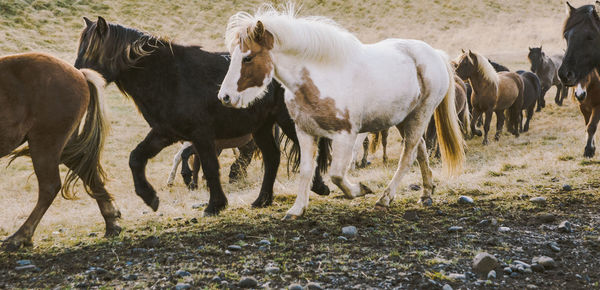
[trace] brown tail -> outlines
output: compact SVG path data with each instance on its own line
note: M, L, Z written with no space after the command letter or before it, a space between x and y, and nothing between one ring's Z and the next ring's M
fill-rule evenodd
M99 182L103 184L106 179L106 174L103 169L100 162L104 145L109 129L109 124L106 118L103 106L102 93L102 89L105 85L105 81L100 74L92 70L86 69L80 69L85 77L89 88L90 96L90 100L83 128L80 133L76 131L72 137L66 145L61 158L61 162L67 164L72 164L71 169L67 174L61 192L64 198L69 199L74 198L73 189L78 179L83 180L86 192L92 197L98 199L111 199L106 193L93 193L92 188ZM95 177L99 175L99 180Z
M436 109L434 115L437 136L441 154L442 161L445 173L450 176L457 175L461 173L465 157L464 150L464 141L458 120L455 104L455 96L454 73L452 68L448 62L447 69L450 81L446 94L442 102Z
M507 127L510 129L509 132L516 136L519 136L519 125L521 121L522 108L524 99L524 84L522 78L519 76L518 78L514 78L518 86L519 94L512 106L508 108L507 113L508 111L507 118Z
M373 140L371 141L369 145L369 149L370 153L375 153L377 150L379 146L381 139L381 131L377 131L377 132L372 133L369 135L373 136Z

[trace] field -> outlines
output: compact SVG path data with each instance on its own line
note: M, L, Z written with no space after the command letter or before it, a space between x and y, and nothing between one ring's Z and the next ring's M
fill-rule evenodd
M333 192L328 198L311 195L311 207L299 221L280 221L295 199L296 175L286 173L284 157L276 185L274 206L264 209L251 209L250 204L258 194L262 173L261 160L253 160L246 180L230 184L227 177L234 155L229 149L220 157L222 182L230 205L219 217L202 218L202 211L209 194L204 184L197 191L188 191L179 177L173 187L165 186L172 158L179 145L170 146L148 163L147 174L162 202L158 212L153 212L135 194L128 164L129 153L150 129L131 101L122 96L113 84L105 90L112 127L103 162L110 178L107 185L121 211L123 231L119 238L103 239L103 221L95 202L81 191L76 201L57 198L42 220L34 237L34 247L13 253L0 251L0 288L108 287L123 288L173 287L179 283L199 288L239 287L242 277L253 276L262 287L284 288L296 283L318 282L323 288L441 288L445 283L455 288L599 288L600 279L600 217L598 213L600 160L583 158L585 126L576 104L568 98L562 108L554 104L554 88L546 96L547 108L534 115L530 131L517 138L504 132L499 141L482 147L480 137L468 140L466 173L451 179L442 176L440 162L432 159L436 188L433 208L423 208L417 202L420 192L410 189L422 181L416 165L402 182L403 192L387 211L374 210L374 204L395 171L402 141L397 131L391 130L388 152L391 161L383 165L380 151L370 157L370 167L349 172L353 181L364 181L377 194L353 200L342 199L340 190L327 181ZM560 33L565 16L563 1L534 0L522 1L434 0L306 1L300 14L330 16L367 43L390 37L421 39L455 57L463 49L472 49L514 70L528 69L527 48L541 45L548 54L562 53L566 45ZM84 17L104 16L107 20L168 37L179 43L198 44L211 51L224 51L223 36L227 18L238 10L252 11L262 1L106 0L11 0L0 2L0 55L41 50L73 63ZM0 240L7 238L25 221L37 199L37 183L29 158L20 158L7 168L8 159L0 159ZM531 264L533 256L551 256L558 265L554 269L509 277L499 266L496 279L480 280L472 274L471 261L480 250L495 255L506 267L518 260ZM16 271L17 261L27 259L39 268L34 271ZM359 230L355 238L342 237L342 227L353 225ZM463 205L456 202L462 194L474 198L474 204ZM572 232L557 229L562 220L571 222ZM529 199L544 196L547 202L538 205ZM228 250L229 245L241 246L241 251ZM460 226L463 230L449 231L450 226ZM571 1L577 7L587 1ZM507 232L498 231L499 227L509 227Z

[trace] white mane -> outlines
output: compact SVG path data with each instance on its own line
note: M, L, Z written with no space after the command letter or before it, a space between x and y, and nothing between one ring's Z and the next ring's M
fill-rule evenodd
M244 12L239 12L230 17L226 30L225 43L231 53L242 40L254 38L254 29L258 21L262 22L266 30L274 36L274 51L296 56L302 59L320 62L337 62L345 60L357 52L361 43L354 35L347 31L332 20L324 17L296 17L297 11L293 4L287 4L279 11L270 5L262 5L254 15Z
M478 64L478 69L484 78L496 84L498 84L499 80L498 74L488 60L488 59L481 55L477 53L473 52L474 55L476 55Z

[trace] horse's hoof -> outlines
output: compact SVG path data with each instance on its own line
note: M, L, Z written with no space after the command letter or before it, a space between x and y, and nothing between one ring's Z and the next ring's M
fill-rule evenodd
M27 240L15 238L17 237L13 236L12 236L7 239L6 239L2 245L2 247L5 251L9 252L13 252L18 251L21 247L25 248L29 247L29 248L33 247L33 243L31 239Z
M360 190L360 194L362 195L373 194L373 191L368 187L362 183L359 182Z
M377 203L376 205L375 203L374 209L377 211L388 211L389 208L388 207Z
M482 145L488 145L489 141L486 139L485 138L482 142Z
M584 151L584 157L589 158L590 158L594 157L595 153L595 148L592 148L586 147Z
M204 211L203 216L205 217L209 217L216 216L223 210L224 210L227 204L226 203L223 205L219 206L215 206L209 203L209 204L207 207Z
M312 189L312 191L319 195L324 196L328 196L330 193L330 189L325 184L321 184L323 185L317 186L317 187Z
M252 203L252 207L255 208L262 208L267 207L271 205L273 200L272 199L268 200L258 199Z
M189 183L187 187L188 187L189 190L194 190L198 189L198 185L194 182L190 182L192 183Z
M105 238L107 238L119 236L122 230L121 226L115 225L109 228L107 227L105 234Z
M296 220L300 218L300 216L291 214L286 214L283 218L282 220Z
M159 198L156 196L155 196L152 201L149 205L152 209L152 210L156 212L158 209L159 205L160 201L159 203Z
M420 203L425 207L429 207L432 206L433 202L431 198L432 197L422 197L419 202Z

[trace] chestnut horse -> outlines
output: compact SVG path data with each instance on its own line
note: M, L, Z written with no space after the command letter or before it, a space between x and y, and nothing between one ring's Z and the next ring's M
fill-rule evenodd
M31 156L39 187L38 201L29 217L16 233L3 242L8 250L15 250L23 246L32 246L32 237L38 224L61 188L63 197L70 199L74 197L73 189L77 180L81 179L87 193L95 199L105 220L107 236L118 235L121 229L115 221L120 217L120 213L113 203L111 196L104 187L105 174L100 163L101 154L108 127L103 112L100 90L105 84L104 80L97 72L87 69L77 70L72 65L48 55L35 53L29 53L0 57L0 157L5 156L12 152L12 158L27 155ZM66 165L69 170L62 185L58 168L61 163ZM26 142L29 146L13 151ZM78 131L79 123L84 121L82 128Z
M584 151L584 157L591 158L595 155L595 144L594 137L600 118L600 76L597 69L593 69L591 73L586 77L582 81L578 82L574 90L572 90L572 95L579 103L580 110L584 117L586 124L587 139Z
M504 111L508 109L508 131L512 133L516 136L519 136L519 123L523 99L524 84L521 78L517 73L509 72L503 72L497 73L485 57L479 54L470 51L462 54L457 62L456 73L464 80L468 79L471 84L473 92L471 98L473 109L471 123L471 133L480 136L482 132L475 128L476 121L485 113L484 132L484 139L482 143L488 145L488 134L493 113L496 113L497 119L497 127L495 137L498 141L503 127L505 118Z

